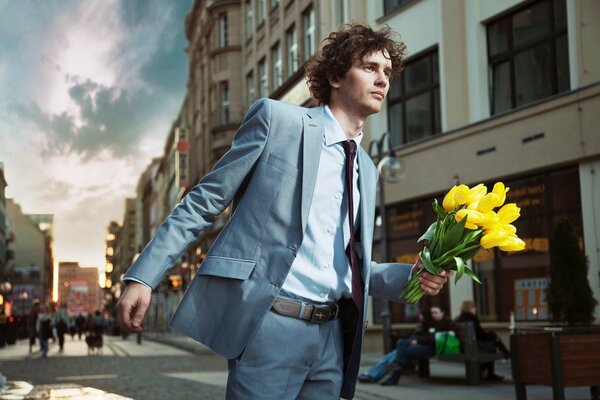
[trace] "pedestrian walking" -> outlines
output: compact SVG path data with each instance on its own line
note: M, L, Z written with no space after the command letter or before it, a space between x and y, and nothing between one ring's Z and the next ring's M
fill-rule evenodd
M279 399L336 399L353 398L358 372L368 295L396 301L409 278L423 264L371 263L375 208L377 169L361 146L363 124L369 115L379 112L387 94L391 77L400 72L405 45L394 39L389 27L376 31L365 25L351 24L331 33L318 53L308 61L306 72L309 89L320 106L309 109L263 98L250 107L228 151L173 211L125 275L127 286L119 300L120 323L125 328L138 333L151 298L151 293L180 254L231 204L234 213L211 248L171 320L171 325L230 360L226 398ZM447 281L447 277L424 273L420 285L427 294L436 295Z
M68 312L64 304L60 304L56 313L54 317L54 324L56 328L56 331L58 339L59 348L59 352L63 352L64 350L65 335L68 329L69 317Z
M86 324L86 319L84 315L80 314L78 314L75 320L77 333L78 334L78 338L80 341L85 330Z
M27 329L29 341L29 353L32 353L36 340L39 336L37 328L37 321L39 313L40 307L39 299L34 299L32 303L32 308L28 314L27 321L26 326L27 324ZM41 349L41 343L40 346Z
M46 358L48 353L49 347L49 340L53 337L52 326L52 316L50 307L45 304L40 307L40 311L37 320L37 324L36 328L39 333L39 338L41 346L42 352L42 357Z

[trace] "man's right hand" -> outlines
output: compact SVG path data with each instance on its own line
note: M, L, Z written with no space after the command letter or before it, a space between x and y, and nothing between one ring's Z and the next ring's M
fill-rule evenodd
M117 306L118 312L118 319L121 327L129 331L138 333L143 332L142 323L143 318L151 300L151 289L145 285L135 282L129 282L126 287L120 298Z

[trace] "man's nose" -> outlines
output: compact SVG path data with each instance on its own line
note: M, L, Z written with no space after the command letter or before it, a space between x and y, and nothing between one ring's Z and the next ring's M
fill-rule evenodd
M375 85L379 87L385 88L388 84L388 79L385 73L381 72L379 74L378 72L377 78L375 82Z

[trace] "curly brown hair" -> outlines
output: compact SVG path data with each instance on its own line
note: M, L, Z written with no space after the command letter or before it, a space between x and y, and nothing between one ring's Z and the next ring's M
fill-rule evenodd
M318 52L307 61L305 68L305 75L311 94L319 104L328 104L330 100L331 90L329 79L336 81L342 79L352 66L353 61L357 58L361 60L366 56L374 52L385 50L392 63L392 76L399 74L402 68L402 63L406 48L403 42L394 40L395 33L387 25L376 31L366 25L355 23L342 25L337 31L330 33L328 37L322 41L322 45Z

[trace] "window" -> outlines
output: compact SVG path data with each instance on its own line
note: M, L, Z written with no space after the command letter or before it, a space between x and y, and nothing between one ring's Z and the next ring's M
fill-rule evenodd
M581 193L578 166L573 166L504 182L511 189L507 194L506 203L516 202L521 208L521 215L515 223L519 236L527 243L526 249L521 252L482 251L473 260L473 267L483 284L473 284L475 298L482 320L508 321L512 311L517 320L548 320L549 316L544 291L549 279L549 256L548 241L557 221L563 218L569 219L578 237L583 238L583 222L581 208Z
M225 81L220 83L221 108L221 124L226 124L230 123L230 105L229 86L227 81Z
M281 53L279 43L272 47L271 51L272 73L272 85L273 89L277 89L281 86L283 82L283 78L282 69L283 68L282 61Z
M247 96L248 106L250 106L255 100L255 83L254 79L253 72L251 72L247 75L246 80Z
M431 136L441 131L441 123L439 89L438 53L436 49L425 54L408 61L400 77L391 81L388 104L389 126L393 146L398 146Z
M264 22L265 18L265 0L257 0L257 23L259 26Z
M315 15L312 6L303 13L304 40L304 59L306 60L315 53Z
M254 28L253 23L253 11L252 0L246 0L245 4L246 10L246 38L252 37Z
M287 73L286 77L290 77L292 75L298 70L298 53L297 38L296 31L294 25L286 32L287 54Z
M386 15L394 11L404 5L415 0L384 0L384 14Z
M565 0L544 0L536 2L498 19L487 25L489 76L491 88L491 114L497 114L570 89L566 15L566 7Z
M259 97L261 98L268 97L268 75L267 71L265 58L263 58L258 64L258 73L260 81L259 90Z
M225 13L220 13L219 16L219 46L220 48L224 48L228 46L228 25L227 14Z
M271 9L272 8L273 8L278 5L279 1L280 0L270 0Z

